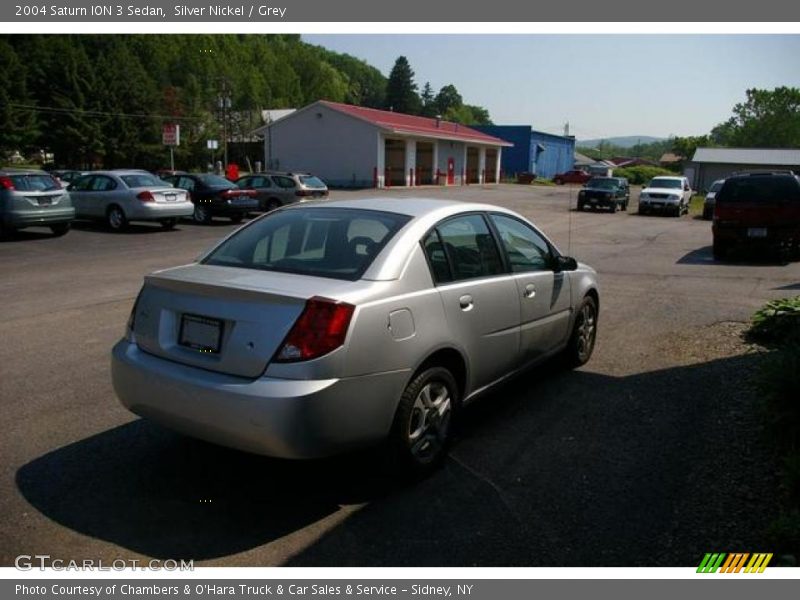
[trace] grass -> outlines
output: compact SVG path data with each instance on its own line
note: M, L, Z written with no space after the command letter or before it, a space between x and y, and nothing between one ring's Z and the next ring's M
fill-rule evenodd
M764 360L756 383L764 402L764 408L771 433L775 438L781 455L782 469L782 514L771 524L768 534L776 550L797 555L800 551L800 296L770 302L756 312L753 316L747 337L772 349Z
M702 215L704 206L705 196L703 195L693 195L690 201L689 208L689 215L694 216L698 216Z

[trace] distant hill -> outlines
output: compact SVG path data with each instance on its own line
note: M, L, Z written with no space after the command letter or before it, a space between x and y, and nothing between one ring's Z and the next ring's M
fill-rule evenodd
M577 146L594 148L604 141L612 145L625 148L630 148L640 143L646 144L663 141L667 138L662 138L650 136L642 135L640 136L624 136L583 140L578 140L576 144Z

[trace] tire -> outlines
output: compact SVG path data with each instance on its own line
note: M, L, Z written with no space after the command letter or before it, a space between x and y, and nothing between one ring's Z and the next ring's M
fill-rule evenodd
M267 211L271 211L281 207L282 203L278 200L273 198L273 199L268 200L266 204L266 209Z
M171 218L167 219L164 219L159 222L164 230L170 230L174 229L177 224L178 220L177 218Z
M0 240L6 240L11 238L15 232L13 228L6 226L0 221Z
M704 208L702 218L705 220L710 220L712 217L712 211L708 208Z
M440 466L446 456L452 436L453 419L458 403L458 387L450 371L442 367L432 367L416 375L407 386L401 397L392 426L391 437L392 458L395 466L403 473L415 476L425 476Z
M69 222L64 223L60 223L52 225L49 227L54 237L60 237L64 235L70 231L71 225Z
M241 214L233 214L235 215L230 215L230 219L233 224L237 224L241 223L245 215Z
M569 341L564 353L568 366L575 368L585 364L591 357L595 345L598 317L597 302L590 296L585 296L578 308Z
M713 245L712 249L713 255L714 260L721 261L727 258L730 249L728 244L718 240L715 238L713 241Z
M616 201L615 201L613 202L612 202L608 210L609 210L609 212L613 214L617 212L618 208Z
M109 228L114 231L123 231L128 228L129 222L122 208L116 205L111 205L107 211L106 216L106 222Z
M210 211L207 207L197 202L194 207L193 219L196 223L203 224L209 224L212 220L212 215Z
M585 210L585 204L581 202L579 202L577 206L577 210L582 212L583 211Z

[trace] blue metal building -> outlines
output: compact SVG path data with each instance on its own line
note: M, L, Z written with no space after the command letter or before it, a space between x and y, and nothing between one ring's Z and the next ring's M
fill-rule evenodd
M493 136L514 143L513 147L503 149L501 157L501 169L504 175L514 177L517 173L528 172L533 173L542 178L550 178L573 168L575 148L575 138L571 136L562 136L534 130L529 126L486 125L471 127Z

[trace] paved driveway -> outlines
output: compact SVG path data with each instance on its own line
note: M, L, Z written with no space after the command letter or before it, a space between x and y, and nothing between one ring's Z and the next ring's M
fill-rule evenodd
M504 186L416 190L414 194L497 203L518 210L538 223L564 251L596 267L602 284L600 331L595 357L581 370L566 373L547 364L486 397L467 412L449 462L434 477L414 485L399 485L381 473L379 461L369 454L315 463L291 463L252 456L185 439L134 417L116 403L109 380L108 352L122 331L144 273L186 262L233 228L225 221L208 228L184 223L174 232L136 225L129 234L112 234L86 223L59 240L31 230L0 246L0 429L0 565L10 565L18 554L47 553L60 558L195 558L200 565L269 565L695 565L705 551L765 550L763 530L776 511L776 471L749 384L759 356L739 338L743 321L767 299L800 293L800 264L714 264L708 221L575 212L576 188ZM373 195L367 192L334 192L334 197Z

